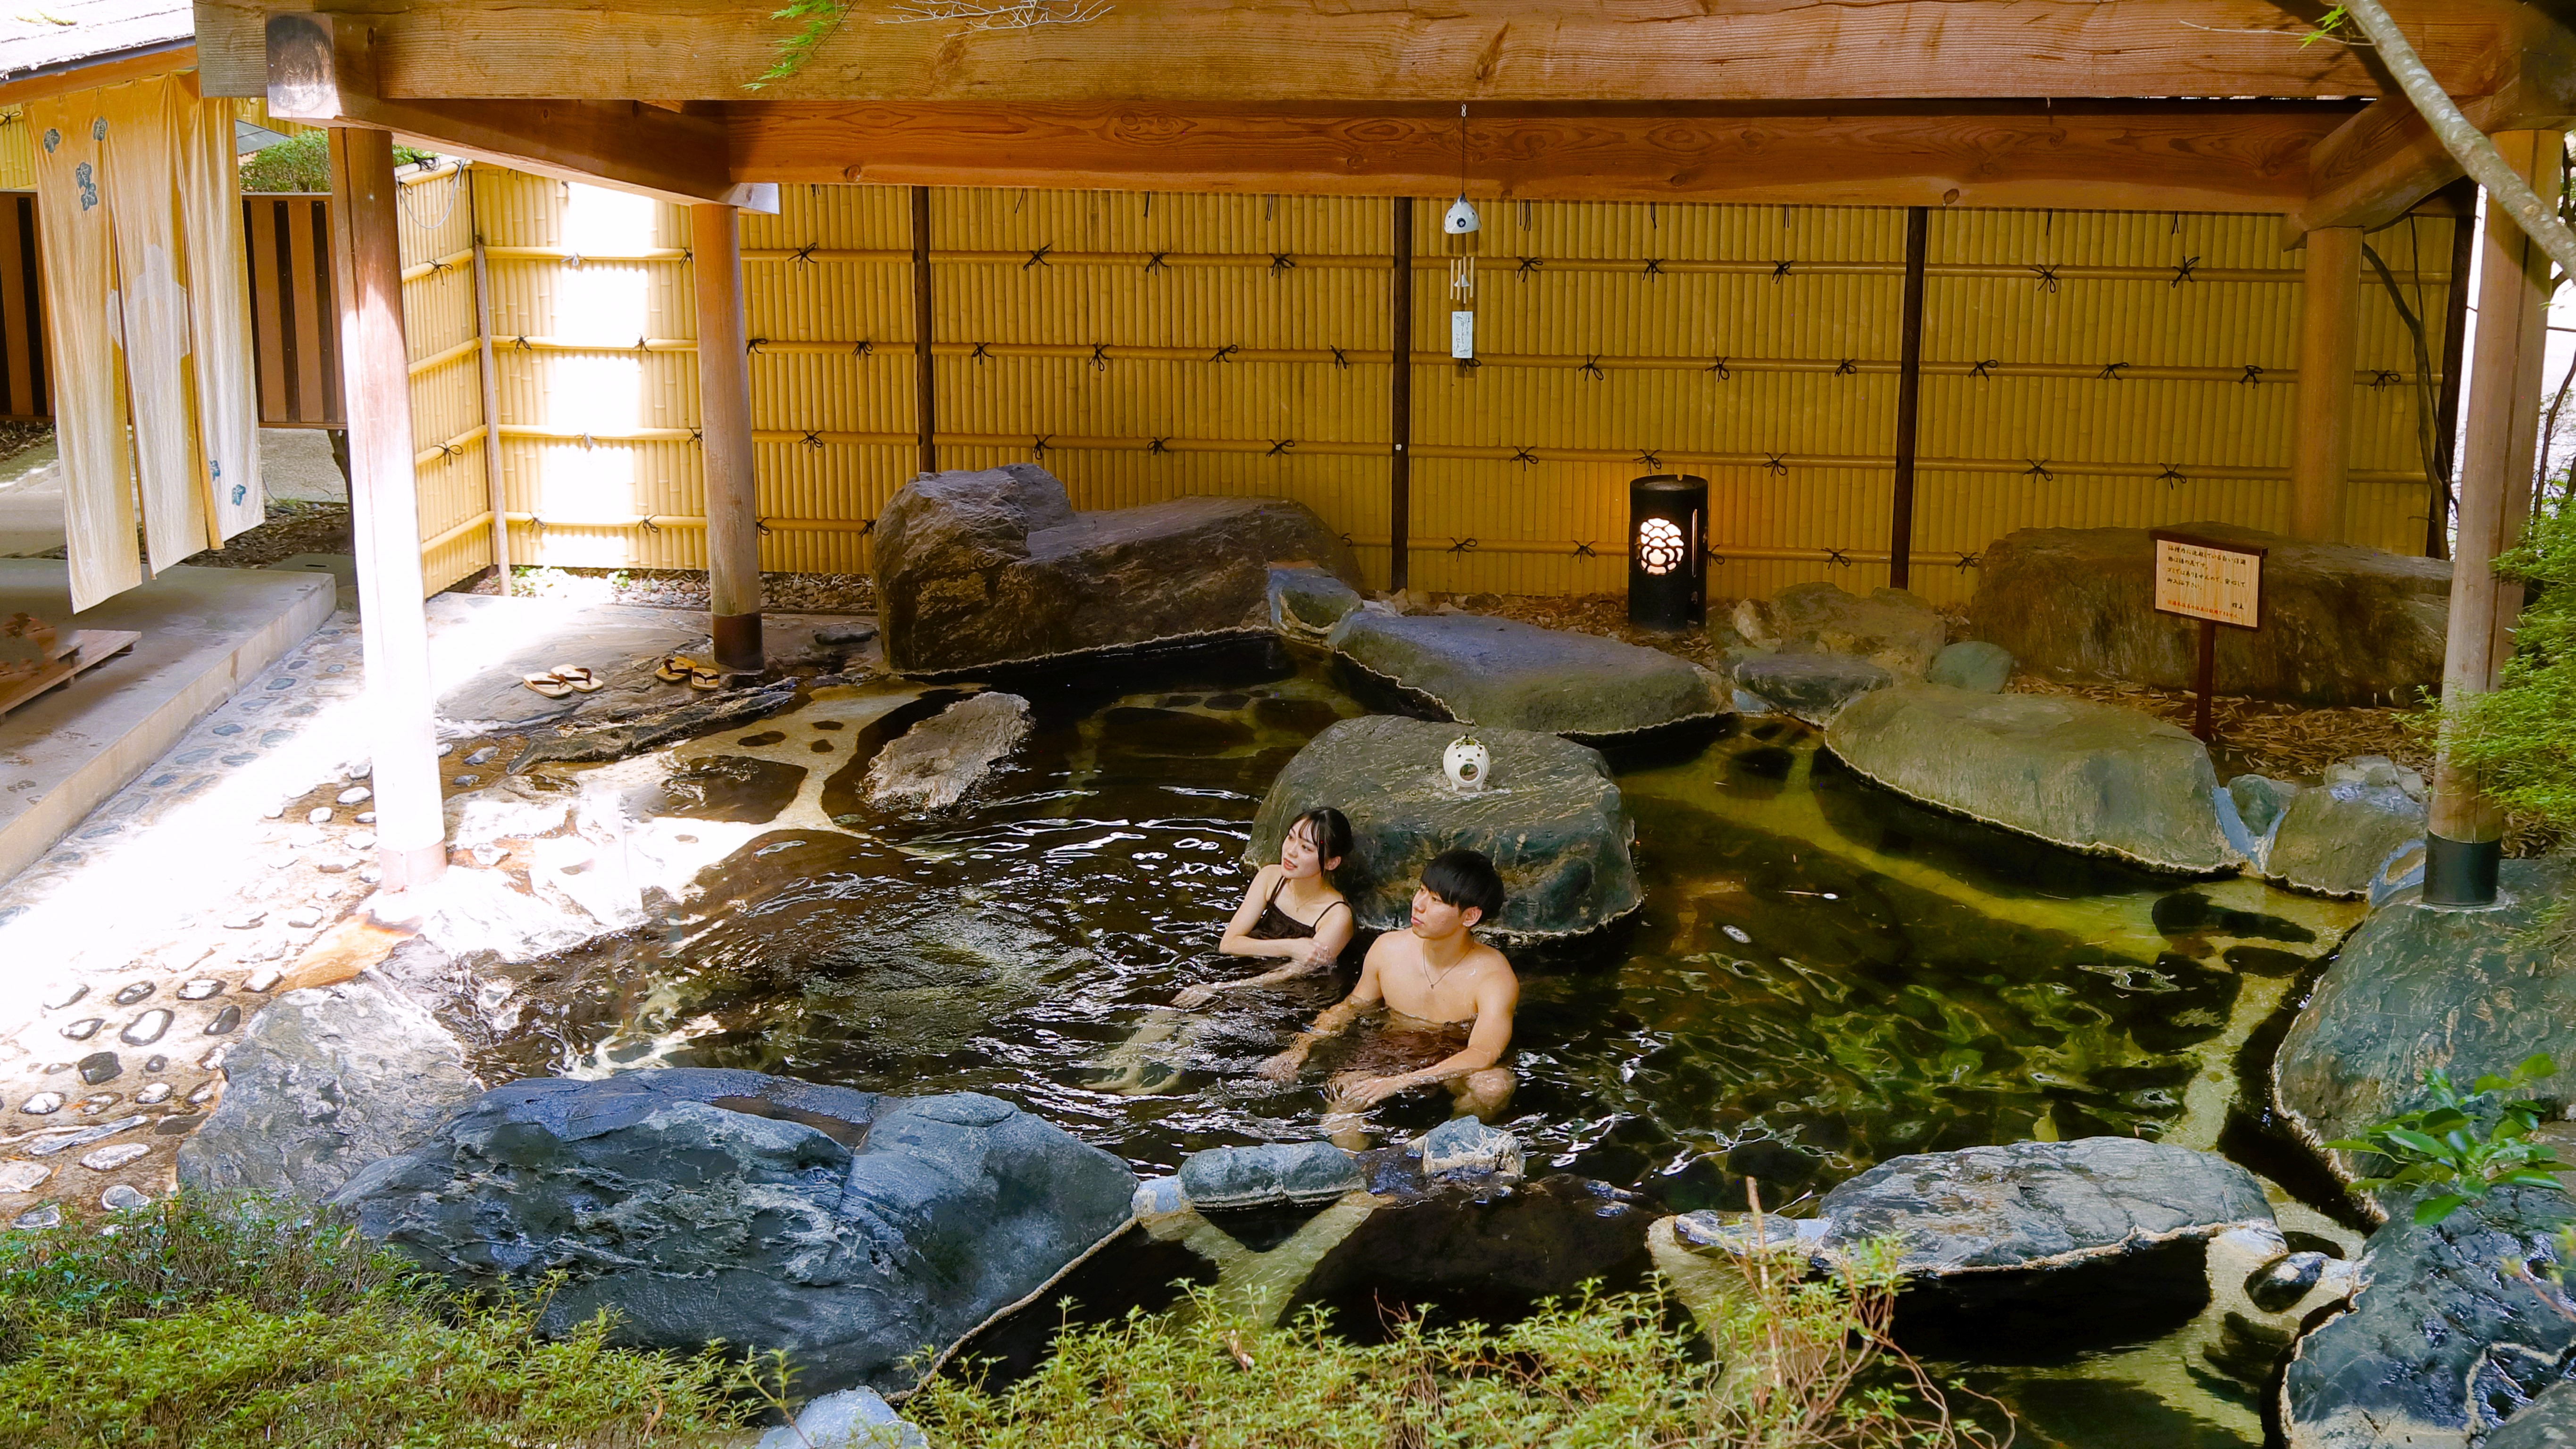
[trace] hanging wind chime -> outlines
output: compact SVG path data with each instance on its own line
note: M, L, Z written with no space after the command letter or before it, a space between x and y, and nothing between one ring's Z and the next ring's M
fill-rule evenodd
M1443 219L1443 233L1449 238L1451 321L1450 356L1463 364L1475 359L1474 314L1475 276L1475 238L1480 228L1479 214L1465 196L1467 177L1467 105L1461 103L1459 136L1460 164L1459 192Z

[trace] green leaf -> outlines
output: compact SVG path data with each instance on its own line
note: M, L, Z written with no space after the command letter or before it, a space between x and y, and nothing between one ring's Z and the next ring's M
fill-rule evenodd
M2529 1057L2515 1067L2515 1075L2524 1080L2539 1080L2555 1075L2556 1069L2553 1058L2547 1052L2538 1052Z
M2382 1131L2381 1135L2393 1145L2409 1148L2428 1156L2439 1157L2443 1154L2443 1144L2421 1132L2397 1127L2390 1127Z
M2414 1222L2420 1226L2431 1226L2444 1220L2468 1200L2459 1195L2443 1195L2428 1200L2416 1207L2413 1214Z
M2544 1171L2530 1168L2519 1168L2494 1178L2493 1182L2498 1185L2514 1185L2565 1190L2564 1186L2556 1176Z

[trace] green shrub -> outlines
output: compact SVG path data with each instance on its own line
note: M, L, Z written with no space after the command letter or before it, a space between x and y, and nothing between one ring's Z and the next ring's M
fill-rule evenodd
M539 1300L462 1304L340 1225L262 1202L217 1203L183 1193L101 1228L74 1227L0 1236L0 1444L45 1449L114 1445L188 1445L211 1449L289 1444L477 1449L541 1445L583 1449L720 1444L739 1432L745 1401L732 1393L740 1376L711 1352L688 1359L608 1347L604 1318L553 1341L535 1337Z
M239 187L245 193L324 193L331 189L326 130L307 130L258 150L240 164ZM434 154L399 145L393 149L397 166L435 160Z
M2506 1075L2483 1075L2463 1093L2440 1068L2427 1070L2421 1082L2431 1105L2379 1122L2356 1137L2327 1142L2327 1148L2378 1155L2390 1164L2386 1174L2356 1179L2354 1187L2371 1192L2392 1189L2436 1189L2413 1209L2417 1225L2436 1224L2470 1201L2482 1200L2492 1187L2509 1185L2564 1190L2554 1173L2560 1166L2553 1147L2529 1139L2549 1111L2536 1098L2500 1099L2556 1074L2555 1062L2546 1054L2533 1054Z
M953 1378L936 1379L904 1406L939 1449L1127 1449L1140 1445L1230 1449L1505 1449L1509 1446L1704 1446L1708 1449L1942 1449L1996 1442L1981 1426L1952 1416L1940 1389L1892 1347L1885 1335L1896 1284L1891 1253L1875 1252L1838 1277L1796 1283L1755 1270L1708 1312L1708 1338L1677 1327L1673 1303L1661 1289L1622 1295L1585 1294L1502 1329L1404 1322L1384 1345L1355 1345L1332 1334L1319 1310L1277 1329L1231 1319L1203 1294L1172 1315L1067 1329L1031 1376L1000 1392Z
M2516 651L2501 669L2495 690L2443 706L2440 716L2455 762L2468 771L2488 796L2507 811L2532 819L2549 838L2576 835L2576 507L2563 501L2534 518L2519 546L2497 559L2497 572L2534 589L2516 628Z

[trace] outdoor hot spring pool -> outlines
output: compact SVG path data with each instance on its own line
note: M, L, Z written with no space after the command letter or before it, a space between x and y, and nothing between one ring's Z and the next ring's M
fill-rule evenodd
M1767 1205L1792 1204L1890 1156L2025 1139L2128 1134L2227 1152L2273 1180L2305 1185L2242 1100L2302 979L2361 912L2240 880L2178 882L2079 857L1912 806L1843 772L1804 726L1761 719L1693 748L1613 761L1635 827L1644 909L1605 937L1525 961L1513 1059L1521 1084L1503 1120L1527 1144L1531 1177L1558 1171L1636 1191L1659 1212L1744 1205L1748 1177ZM1038 731L1006 768L951 815L901 818L865 810L855 789L876 746L956 697L952 691L834 689L797 712L707 737L666 757L637 810L741 840L647 928L512 971L513 1002L481 1052L487 1079L672 1065L738 1067L886 1092L986 1091L1019 1103L1153 1176L1201 1148L1318 1137L1322 1071L1280 1088L1250 1070L1344 984L1313 981L1183 1014L1164 1006L1184 985L1257 969L1213 949L1248 877L1241 857L1259 799L1296 750L1335 719L1365 712L1322 665L1271 653L1123 675L1027 688ZM2254 1392L2148 1343L2113 1343L1972 1372L2021 1411L2025 1444L2259 1444ZM1376 1141L1416 1134L1448 1115L1447 1094L1427 1091L1379 1108ZM1143 1249L1109 1275L1128 1284L1171 1265Z

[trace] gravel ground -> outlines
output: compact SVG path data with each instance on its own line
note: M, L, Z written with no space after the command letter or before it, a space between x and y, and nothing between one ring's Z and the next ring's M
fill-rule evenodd
M593 569L531 567L514 570L514 593L525 596L563 598L586 602L703 610L711 604L706 573L700 570ZM866 575L793 573L767 573L762 576L764 608L780 612L839 614L873 612L877 604L872 582ZM498 595L498 577L488 568L452 587L452 592Z
M24 421L0 420L0 462L48 440L53 436L53 425L46 421Z

